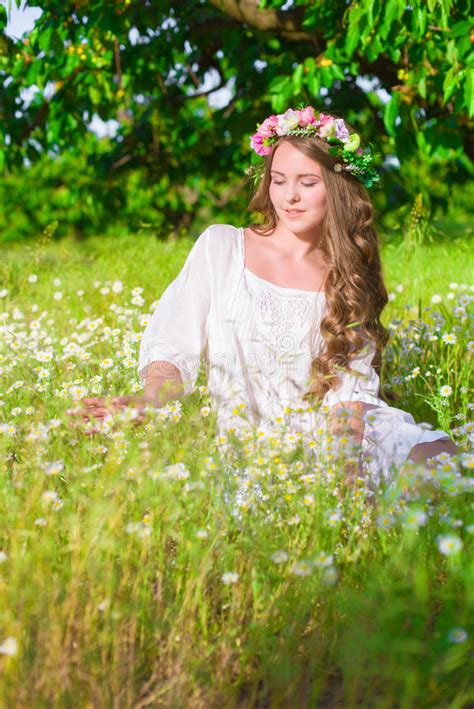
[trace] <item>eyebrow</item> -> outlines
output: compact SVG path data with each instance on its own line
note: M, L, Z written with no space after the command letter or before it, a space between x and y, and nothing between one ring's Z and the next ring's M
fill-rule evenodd
M320 175L318 175L315 173L307 173L303 174L300 174L296 176L299 177L308 177L310 176L320 178ZM285 174L281 172L275 170L271 170L272 173L275 173L280 175L285 176Z

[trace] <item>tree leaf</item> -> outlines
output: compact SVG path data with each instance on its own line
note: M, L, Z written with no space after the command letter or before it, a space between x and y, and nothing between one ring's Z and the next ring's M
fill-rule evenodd
M390 100L385 106L383 120L388 133L392 136L395 132L395 121L399 113L399 108L401 100L401 95L399 91L394 91Z
M472 22L468 20L464 20L456 23L451 27L451 36L456 38L462 36L469 35L470 31L473 26Z
M465 102L468 112L469 119L473 116L474 112L474 70L466 70L466 78L464 86L464 96Z

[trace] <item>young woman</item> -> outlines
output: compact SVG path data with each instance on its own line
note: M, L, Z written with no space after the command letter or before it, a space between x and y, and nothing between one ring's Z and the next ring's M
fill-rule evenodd
M453 455L457 450L446 432L419 427L409 413L390 406L378 396L381 355L389 337L379 318L388 298L381 272L378 242L373 226L373 208L368 191L379 178L371 166L372 156L360 148L360 140L343 119L319 113L310 107L267 118L251 138L251 145L262 158L258 185L248 209L263 214L263 223L245 228L224 224L210 225L197 239L180 273L164 292L141 340L138 371L145 384L143 397L118 397L107 402L103 399L85 399L84 418L102 418L112 410L132 404L141 408L150 403L160 406L170 399L190 393L195 387L201 356L206 360L209 392L217 412L219 431L284 419L289 429L303 431L315 437L329 430L334 434L348 431L361 444L368 471L386 474L407 459L422 461L445 451Z

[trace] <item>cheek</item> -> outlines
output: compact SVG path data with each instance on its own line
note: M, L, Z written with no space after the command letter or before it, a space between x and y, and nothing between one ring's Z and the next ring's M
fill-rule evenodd
M275 203L277 197L276 192L273 186L270 186L269 189L269 197L273 205Z
M313 207L319 211L325 211L327 206L327 197L325 191L318 191L314 196L312 201Z

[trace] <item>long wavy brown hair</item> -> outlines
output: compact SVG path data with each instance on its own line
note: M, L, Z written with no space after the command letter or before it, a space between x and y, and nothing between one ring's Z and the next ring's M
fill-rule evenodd
M323 224L324 237L320 246L327 264L325 287L327 313L321 321L321 332L325 345L319 356L312 362L310 387L303 398L319 402L328 390L336 388L340 382L339 374L348 368L350 362L355 356L363 354L371 341L375 344L375 353L372 364L380 376L383 351L389 339L388 330L380 323L380 315L388 300L388 296L383 279L378 238L374 228L374 208L366 188L351 173L334 171L335 158L329 154L329 144L316 136L283 136L273 144L271 153L265 157L264 171L248 206L249 211L261 213L264 219L263 223L250 225L254 232L266 235L275 229L278 219L269 195L270 173L276 148L286 141L320 164L327 194L327 209ZM354 130L346 123L351 133Z

